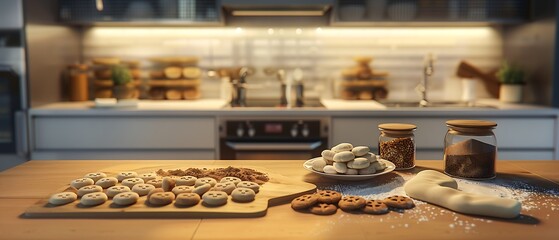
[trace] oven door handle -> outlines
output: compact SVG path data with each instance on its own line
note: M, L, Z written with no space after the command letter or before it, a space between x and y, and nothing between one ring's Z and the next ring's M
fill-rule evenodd
M298 143L246 143L234 142L226 141L225 144L229 147L234 150L242 151L265 150L280 151L284 151L288 150L297 151L314 150L322 145L322 141Z

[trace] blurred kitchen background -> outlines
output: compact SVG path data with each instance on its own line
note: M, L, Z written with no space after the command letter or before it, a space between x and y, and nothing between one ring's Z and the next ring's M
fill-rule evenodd
M557 108L559 104L559 77L554 67L557 57L556 37L557 21L557 5L555 0L337 0L287 0L283 1L255 0L1 0L0 5L0 64L6 68L2 70L0 138L6 158L17 153L28 157L28 132L33 124L28 122L27 110L59 102L93 100L97 97L115 97L111 87L115 84L100 75L114 64L121 64L133 72L135 94L132 98L151 100L177 99L231 99L231 81L238 77L240 68L247 67L251 70L247 78L248 98L279 99L281 94L277 70L284 69L288 79L303 79L305 98L398 101L421 101L417 86L422 80L426 62L431 55L435 72L426 86L430 100L447 101L463 101L463 87L458 65L464 61L478 69L486 77L470 76L475 83L476 99L497 98L496 94L486 87L497 69L506 61L520 67L526 74L521 103ZM190 79L162 82L158 78L171 79L169 65L192 70ZM362 88L352 88L355 79L366 80ZM81 85L74 82L85 76ZM168 92L177 89L184 92Z

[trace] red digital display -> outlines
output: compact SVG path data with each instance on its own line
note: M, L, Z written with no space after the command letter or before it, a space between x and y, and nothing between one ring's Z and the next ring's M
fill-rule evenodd
M283 127L283 125L282 124L274 123L267 123L269 124L265 124L264 130L265 128L265 133L271 133L273 134L282 133Z

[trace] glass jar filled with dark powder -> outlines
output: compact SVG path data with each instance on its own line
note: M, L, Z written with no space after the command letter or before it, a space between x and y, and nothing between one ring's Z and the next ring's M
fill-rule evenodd
M498 125L494 122L479 120L450 120L446 122L448 129L445 138L445 147L444 151L445 171L448 175L456 177L472 179L490 179L496 177L496 171L495 166L497 154L497 145L496 138L492 130Z
M403 170L415 167L416 149L414 133L416 126L411 124L393 123L386 123L378 125L378 127L381 132L379 139L379 153L382 158L395 164L395 170Z

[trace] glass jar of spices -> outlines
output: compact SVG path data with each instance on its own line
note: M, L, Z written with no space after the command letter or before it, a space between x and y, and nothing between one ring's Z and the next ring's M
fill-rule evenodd
M413 168L415 165L416 149L414 132L417 128L414 124L391 123L386 123L378 125L378 127L381 132L379 139L379 153L382 158L395 164L396 170L404 170Z
M446 122L448 129L445 138L444 158L445 164L445 173L451 176L456 177L472 179L490 179L496 176L495 166L497 154L497 147L496 138L492 130L497 126L496 122L479 120L450 120Z

